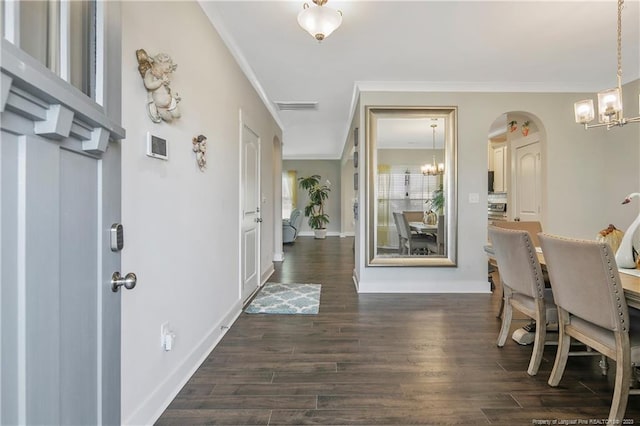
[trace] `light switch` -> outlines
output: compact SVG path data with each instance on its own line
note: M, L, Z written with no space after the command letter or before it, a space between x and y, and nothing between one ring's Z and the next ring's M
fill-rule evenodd
M480 198L478 193L470 193L469 196L469 203L474 204L475 204L479 203L479 198Z

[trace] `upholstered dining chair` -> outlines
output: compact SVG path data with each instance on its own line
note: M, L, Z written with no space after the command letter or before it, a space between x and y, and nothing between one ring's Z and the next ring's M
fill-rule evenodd
M402 250L401 254L407 254L411 255L424 253L425 255L428 250L429 244L433 242L434 238L433 236L418 234L412 234L409 223L403 213L399 212L393 212L394 220L398 229Z
M402 213L393 212L393 217L397 232L399 244L398 247L398 254L402 255L406 254L407 247L406 244L406 239L403 235L402 228L404 226L399 217Z
M528 231L534 246L539 247L540 245L537 234L543 231L541 223L538 221L494 221L492 224L497 227L509 229L523 230ZM492 268L491 262L489 262L488 269L488 273L493 284L495 285L495 281L493 281L493 274L496 270ZM497 317L501 319L504 309L504 298L500 298L502 299ZM549 281L545 270L543 268L543 275L546 283ZM497 271L499 273L499 267Z
M545 287L542 271L533 242L529 233L524 230L513 230L489 226L489 232L503 287L504 309L502 316L502 323L498 338L497 345L503 347L508 335L513 315L513 308L537 322L532 353L527 373L532 376L537 374L542 358L546 339L547 323L556 321L557 314L551 291Z
M609 424L621 424L625 413L629 394L640 394L640 389L629 391L634 369L640 366L640 318L634 315L630 317L614 254L607 243L592 241L571 239L544 234L539 235L559 316L559 343L554 365L548 383L552 386L558 386L566 367L571 339L575 339L616 361L616 374L612 402L609 414Z
M444 255L445 251L445 230L446 220L444 215L438 215L437 230L428 246L429 252L439 255Z

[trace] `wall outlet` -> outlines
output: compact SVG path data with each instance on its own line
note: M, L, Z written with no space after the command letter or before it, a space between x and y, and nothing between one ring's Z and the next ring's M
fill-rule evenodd
M169 322L164 322L166 323L161 324L161 345L164 350L168 351L172 350L175 337L175 334L171 331Z

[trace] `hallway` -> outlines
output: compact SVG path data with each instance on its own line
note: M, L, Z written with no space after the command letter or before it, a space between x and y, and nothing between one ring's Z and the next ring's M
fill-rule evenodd
M532 347L518 345L510 339L502 350L495 345L500 323L496 316L499 298L490 294L357 295L351 278L353 265L352 238L330 237L323 241L301 236L293 245L285 245L285 261L276 264L276 271L269 281L323 284L319 315L253 315L243 313L156 423L162 425L222 424L229 425L291 425L314 424L337 425L480 424L529 425L538 420L581 421L607 419L611 398L613 365L608 378L601 377L597 364L598 357L571 358L560 388L551 388L546 383L555 355L555 346L547 346L539 374L532 378L525 373ZM640 422L640 401L637 396L630 396L626 417Z

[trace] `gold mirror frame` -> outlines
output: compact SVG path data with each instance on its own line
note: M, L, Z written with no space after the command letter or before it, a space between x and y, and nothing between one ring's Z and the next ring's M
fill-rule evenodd
M368 266L399 266L422 267L452 267L457 265L457 122L457 107L393 106L366 106L365 111L367 132L365 141L366 151L367 177L366 200L366 240ZM445 199L445 206L444 213L446 220L445 234L446 248L444 255L440 256L408 255L399 255L379 254L377 248L377 232L378 204L377 200L378 186L378 172L377 121L384 118L443 118L445 122L445 151L444 158L445 170L442 181Z

